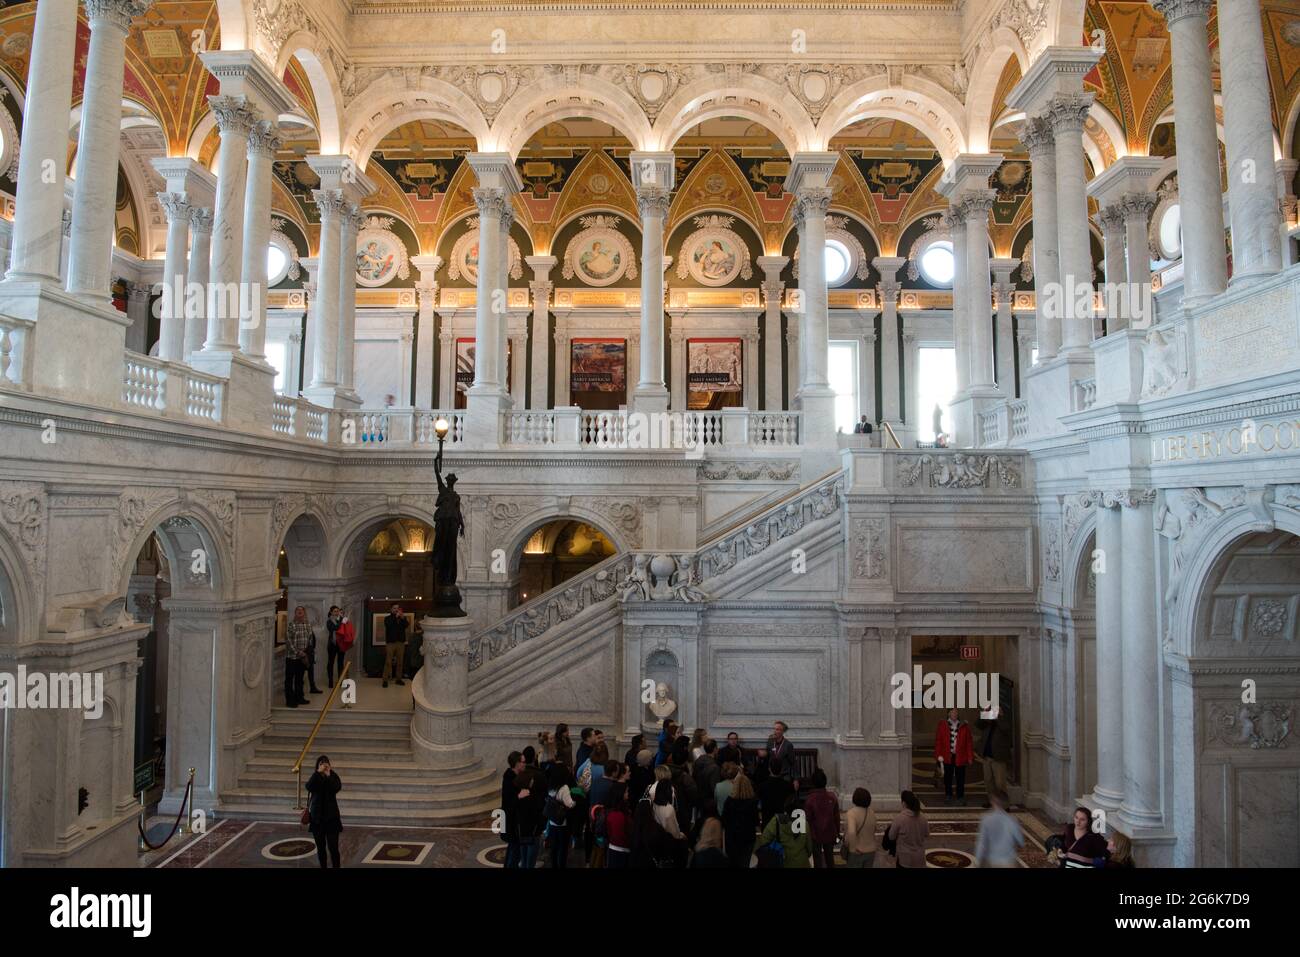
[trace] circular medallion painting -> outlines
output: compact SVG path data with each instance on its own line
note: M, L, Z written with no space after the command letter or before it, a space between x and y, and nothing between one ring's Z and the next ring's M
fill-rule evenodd
M618 231L619 217L596 215L581 218L580 223L585 227L573 237L566 248L562 275L567 279L577 278L587 285L599 287L611 285L626 276L636 278L635 254L629 240Z
M588 179L588 187L593 194L602 195L608 192L612 186L608 176L603 173L595 173Z
M463 277L471 283L477 283L479 255L479 233L477 217L472 217L472 227L461 235L452 248L448 273L450 279L457 280ZM520 279L522 275L522 256L518 245L513 237L508 240L509 260L508 276L512 279Z
M392 219L371 216L358 233L356 249L356 263L357 283L364 287L375 287L384 285L396 277L404 279L409 275L406 247L390 229Z
M736 239L717 231L698 232L687 241L687 247L684 251L683 259L689 274L704 286L723 286L740 274L744 253Z

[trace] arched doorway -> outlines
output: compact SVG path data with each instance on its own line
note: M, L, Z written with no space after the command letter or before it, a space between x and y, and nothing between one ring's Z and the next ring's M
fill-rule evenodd
M509 607L514 607L576 576L618 552L617 546L602 530L590 523L577 519L556 519L535 528L525 542L518 556L518 572L511 593Z
M1194 828L1194 859L1178 862L1211 867L1300 867L1300 844L1278 836L1300 829L1300 756L1292 735L1300 689L1300 677L1294 665L1300 603L1300 536L1280 529L1247 533L1230 542L1214 560L1196 598L1192 648L1185 675L1178 675L1173 685L1174 791L1195 805Z

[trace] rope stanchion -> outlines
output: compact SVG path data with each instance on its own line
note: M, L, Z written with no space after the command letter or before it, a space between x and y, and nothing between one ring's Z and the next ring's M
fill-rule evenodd
M187 808L191 802L195 771L192 767L189 771L189 778L180 809L169 833L163 841L157 845L150 843L145 834L143 822L144 813L142 808L141 815L137 822L141 843L147 849L156 851L166 846L176 834L187 812Z

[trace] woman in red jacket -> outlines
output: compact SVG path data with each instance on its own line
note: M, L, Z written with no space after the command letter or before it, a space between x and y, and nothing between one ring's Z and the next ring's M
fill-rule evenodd
M943 771L945 791L945 805L953 804L955 778L956 798L958 803L965 807L965 779L967 767L973 762L972 736L968 723L961 719L956 708L951 708L947 720L940 722L936 729L935 756Z

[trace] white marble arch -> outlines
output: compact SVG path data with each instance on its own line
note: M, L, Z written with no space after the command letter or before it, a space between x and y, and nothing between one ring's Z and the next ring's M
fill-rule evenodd
M5 530L0 529L0 647L17 645L37 639L37 630L35 592L22 557L22 551Z
M1185 561L1180 573L1182 579L1170 618L1169 635L1173 653L1189 658L1198 654L1202 635L1208 635L1209 623L1204 606L1205 595L1213 586L1220 561L1239 544L1239 540L1252 533L1280 530L1300 537L1300 511L1278 505L1264 504L1256 508L1240 507L1228 509L1199 532L1199 540L1194 551Z
M421 75L413 88L408 87L404 76L389 74L376 79L344 110L340 151L348 154L364 173L371 154L385 135L406 123L423 119L434 119L453 122L465 129L480 146L489 141L488 124L477 104L463 91L444 81Z
M331 60L327 54L328 44L324 39L304 30L296 32L286 39L278 52L274 68L276 78L282 78L291 59L296 57L308 78L317 110L316 119L319 153L327 156L339 154L342 144L342 94Z
M968 151L965 125L961 119L966 113L962 103L936 83L920 76L905 76L899 85L891 85L889 76L884 73L855 82L841 90L830 103L816 127L812 149L825 149L838 132L851 124L868 117L886 117L906 122L925 134L939 152L945 164L949 165L958 154Z
M305 506L292 516L279 542L272 542L270 568L273 572L278 562L278 552L283 548L288 565L290 578L312 576L325 566L331 545L326 521L317 511Z
M378 532L394 521L406 518L414 519L434 527L434 495L429 495L427 507L404 501L395 510L385 502L378 502L351 515L343 526L327 537L332 547L322 563L322 578L344 579L360 574L368 546ZM458 561L462 579L470 557L469 546L472 518L467 511L466 518L466 537L458 540Z
M1288 109L1282 130L1282 136L1280 158L1291 158L1294 154L1296 133L1300 130L1300 92L1297 92Z
M761 124L776 136L790 155L820 148L817 129L802 103L786 88L761 76L742 74L730 84L720 85L717 76L704 77L680 88L662 108L644 150L668 150L690 129L708 119L731 116L749 119Z
M175 500L159 509L146 520L125 551L123 565L118 571L114 594L126 598L138 555L150 536L156 534L173 575L172 596L201 594L214 600L233 598L235 558L232 549L212 529L221 528L222 524L211 512L195 501ZM202 549L207 570L207 583L187 582L180 569L190 567L195 560L193 553L195 549ZM237 520L231 516L231 528Z
M620 554L631 550L630 544L605 515L574 503L569 503L568 507L561 511L552 506L538 508L521 518L503 534L508 542L506 549L508 561L508 572L512 578L518 573L525 545L538 528L553 522L566 521L580 522L593 526L608 538Z
M534 134L550 123L576 117L592 118L609 124L626 136L634 149L644 149L651 138L650 124L640 106L629 93L598 77L584 76L580 84L570 84L561 74L522 87L507 101L493 122L488 137L478 140L484 152L504 152L515 158Z
M1030 51L1031 59L1036 59L1045 47L1052 45L1075 47L1081 45L1084 31L1084 23L1087 0L1046 0L1046 25L1033 39Z
M981 47L979 58L972 67L970 83L966 96L966 137L969 150L974 153L987 153L994 119L993 112L998 106L994 101L998 82L1008 61L1013 58L1018 62L1022 76L1029 67L1029 57L1021 40L1010 28L1003 26L992 31L985 46Z

